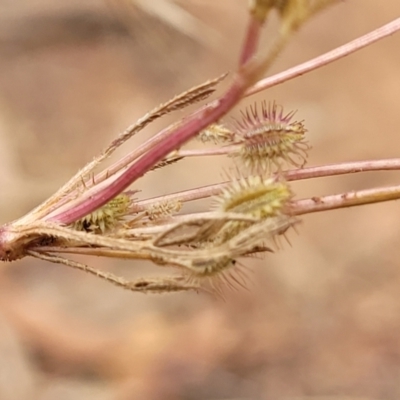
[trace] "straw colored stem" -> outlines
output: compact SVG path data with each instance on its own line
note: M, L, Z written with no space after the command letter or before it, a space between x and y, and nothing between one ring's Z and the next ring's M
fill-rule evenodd
M331 195L299 200L293 202L291 209L294 215L300 215L312 213L356 206L376 203L400 199L400 186L393 186L389 187L385 187L363 190Z

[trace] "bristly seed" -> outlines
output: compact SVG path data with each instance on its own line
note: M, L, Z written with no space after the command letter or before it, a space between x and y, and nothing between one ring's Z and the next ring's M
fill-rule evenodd
M71 227L75 230L98 234L104 234L111 230L119 224L128 211L130 203L130 197L126 194L122 193L102 207L71 224Z
M254 173L270 173L276 171L281 171L284 164L297 167L303 167L306 162L308 156L307 151L310 147L305 140L305 136L306 130L302 121L297 121L291 122L295 112L290 112L284 115L283 108L275 103L267 103L263 100L260 112L256 104L241 112L242 118L240 121L235 119L233 130L236 135L236 142L240 145L238 150L231 155L235 157L241 158L247 168Z

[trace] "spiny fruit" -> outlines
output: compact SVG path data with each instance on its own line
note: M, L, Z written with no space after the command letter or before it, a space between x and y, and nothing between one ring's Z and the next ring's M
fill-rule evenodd
M235 134L236 143L240 145L238 151L234 152L232 156L241 158L247 168L256 173L271 172L275 170L280 171L285 163L297 167L302 167L306 162L309 146L305 139L306 130L302 121L297 121L291 122L295 112L290 112L285 115L282 107L278 106L275 102L267 104L264 100L261 106L260 112L256 104L246 109L242 114L242 120L235 120L233 130Z
M127 212L130 204L130 197L126 194L122 193L97 210L74 222L71 227L76 230L89 232L99 234L103 234L108 232L119 223Z

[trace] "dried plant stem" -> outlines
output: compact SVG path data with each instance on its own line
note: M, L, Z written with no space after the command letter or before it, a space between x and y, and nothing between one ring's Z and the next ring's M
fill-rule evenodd
M43 246L39 248L34 247L30 250L37 252L41 254L45 253L70 254L83 255L87 255L101 257L105 255L103 248L71 247ZM107 257L111 258L115 258L129 260L133 259L138 260L146 260L151 261L151 257L147 254L135 252L119 250L107 249Z
M333 209L363 205L400 199L400 186L389 186L389 187L369 189L319 197L314 197L293 202L292 210L294 215L298 215L321 211L333 210ZM301 178L297 177L292 180L308 179L318 177L324 177L359 172L385 170L400 170L400 160L396 159L397 163L397 167L387 168L360 168L352 167L352 170L346 170L338 168L334 169L330 168L326 174L325 166L320 168L316 167L310 168L310 174L304 173ZM172 194L164 197L170 199L178 199L183 202L200 199L219 194L227 184L226 182L221 184L211 185L196 190ZM139 208L147 206L156 199L149 199L143 202L139 202L137 206ZM354 165L359 163L348 163ZM157 201L160 201L158 197Z
M193 290L197 290L200 288L196 285L187 283L183 281L182 282L176 277L153 278L140 279L129 281L123 278L110 273L104 272L88 266L85 264L58 256L30 250L26 253L35 258L36 258L58 264L61 264L88 273L115 285L131 291L148 293L151 292L159 293L164 292L171 292Z
M386 187L362 190L327 196L315 197L294 201L291 206L291 209L294 215L300 215L317 212L349 207L376 203L400 199L400 186L392 186L390 187Z
M400 158L391 158L393 159L373 160L359 161L335 164L310 167L287 171L282 174L287 181L296 181L306 179L318 178L356 173L364 172L396 170L400 170ZM222 182L215 184L209 185L185 191L183 191L139 201L135 205L135 211L139 212L145 209L152 204L167 201L176 201L185 202L203 199L220 194L229 182Z

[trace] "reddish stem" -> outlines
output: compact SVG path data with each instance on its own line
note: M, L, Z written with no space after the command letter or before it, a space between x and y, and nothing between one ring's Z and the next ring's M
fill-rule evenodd
M192 137L228 112L235 103L240 99L246 88L246 82L237 74L237 78L231 87L220 100L217 100L213 108L204 110L201 114L184 122L181 126L176 129L173 134L162 141L151 151L145 154L136 162L132 165L120 176L106 187L81 203L72 208L55 215L50 220L64 224L69 224L83 217L105 204L143 175L157 163L172 151L179 147Z
M276 85L280 84L314 70L353 53L379 40L391 35L400 30L400 18L397 18L389 23L371 32L320 56L267 78L261 80L247 90L245 96L249 96L265 90Z
M373 160L349 162L343 163L310 167L282 172L287 181L295 181L314 178L327 177L346 174L373 171L400 170L400 158L393 159ZM177 201L184 202L192 201L214 196L219 195L224 188L229 184L229 180L224 182L218 183L184 191L173 193L144 200L138 201L135 205L134 211L139 212L144 210L152 204L159 202Z
M260 32L263 24L258 20L254 18L251 18L247 31L244 43L242 48L242 52L240 57L239 64L241 66L245 65L251 58L255 53L258 46L260 36Z
M252 76L250 66L250 71L244 71L243 66L252 58L256 51L262 23L251 15L239 64L240 68L235 77L232 85L223 96L212 105L182 121L180 126L169 135L161 139L158 144L134 163L128 169L105 188L96 192L91 196L70 209L64 210L49 218L49 220L64 224L69 224L87 215L105 204L129 186L136 180L142 176L172 151L178 148L209 125L223 116L242 98L245 91L251 83Z

